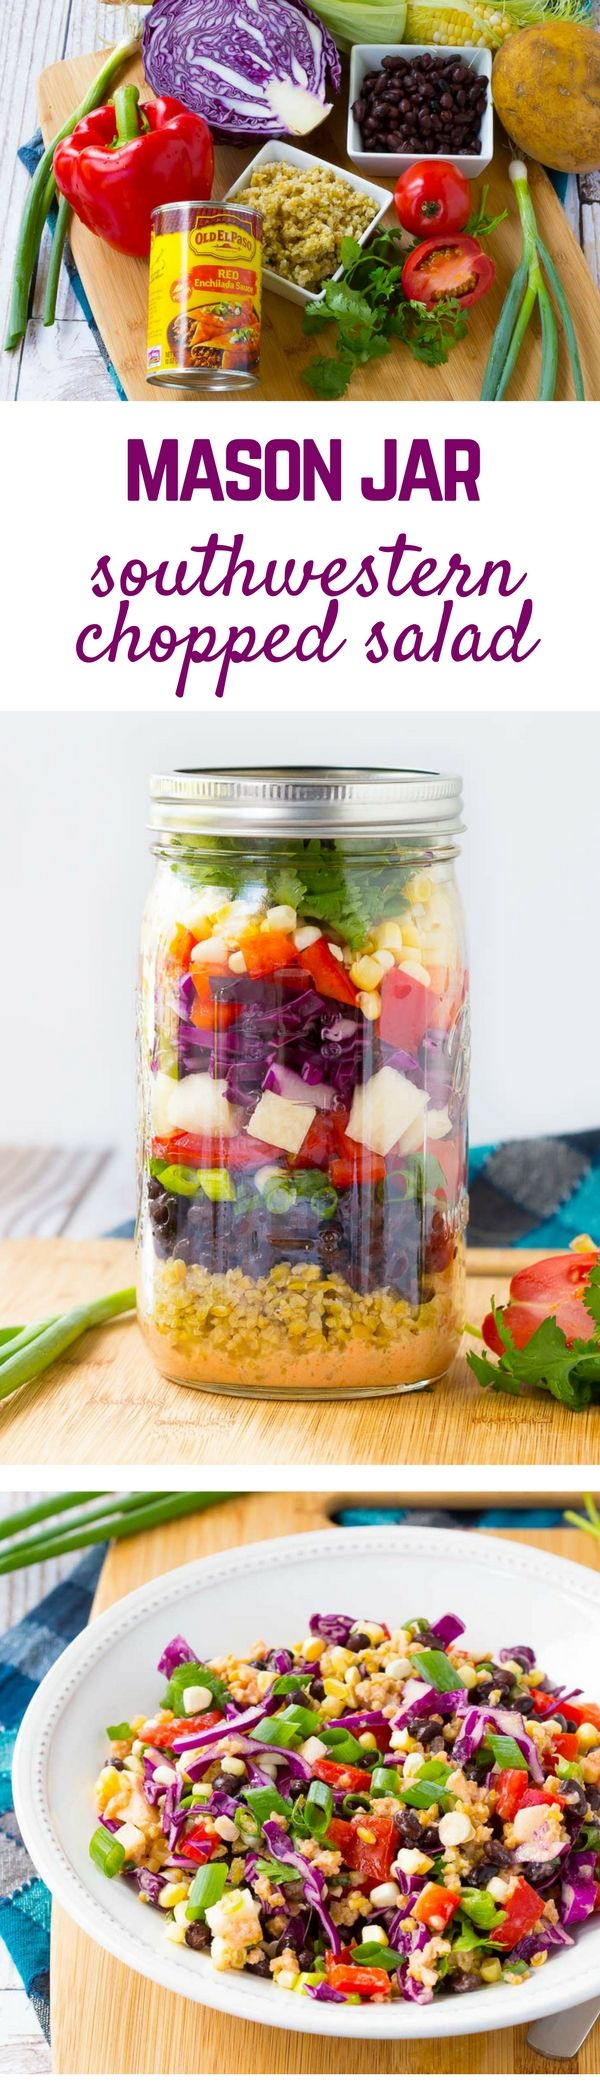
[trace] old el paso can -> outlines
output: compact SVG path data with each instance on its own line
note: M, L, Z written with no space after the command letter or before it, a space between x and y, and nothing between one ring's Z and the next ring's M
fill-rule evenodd
M149 289L147 377L149 383L219 390L253 386L257 382L260 352L262 243L260 217L256 211L232 202L187 202L162 205L152 212Z

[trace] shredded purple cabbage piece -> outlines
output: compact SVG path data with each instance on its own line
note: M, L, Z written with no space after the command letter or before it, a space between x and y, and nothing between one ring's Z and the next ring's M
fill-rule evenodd
M326 1884L324 1874L295 1849L291 1839L278 1823L268 1820L262 1827L272 1858L294 1866L302 1878L307 1899L319 1917L333 1951L337 1956L341 1951L342 1943L337 1928L330 1915L325 1903Z
M134 1868L132 1878L136 1880L139 1891L145 1895L150 1904L158 1907L161 1890L168 1884L166 1875L159 1873L154 1873L143 1867Z
M173 1741L172 1748L176 1756L180 1756L183 1752L197 1748L203 1751L210 1746L236 1734L245 1734L254 1728L260 1720L271 1714L278 1701L271 1696L267 1696L259 1705L243 1710L228 1719L224 1719L203 1730L199 1730L198 1735L184 1734Z
M304 1987L305 1994L318 2001L334 2003L347 2003L345 1994L335 1989L324 1980L316 1985L307 1983Z
M309 1620L310 1633L325 1640L327 1644L343 1645L356 1623L355 1619L341 1614L328 1614L314 1613Z
M584 1923L594 1910L598 1888L595 1877L596 1855L592 1851L572 1852L563 1874L559 1909L563 1926Z
M528 1671L534 1668L536 1659L534 1650L530 1647L522 1645L520 1646L504 1647L499 1650L499 1662L504 1663L514 1659L524 1670Z
M541 1931L526 1933L511 1951L511 1961L520 1960L529 1963L533 1955L544 1951L551 1952L554 1947L574 1944L573 1938L560 1926L544 1919Z
M430 1626L430 1632L434 1637L442 1640L447 1647L465 1632L465 1624L456 1614L446 1613Z
M169 1679L173 1674L174 1670L183 1664L199 1663L200 1659L182 1636L175 1636L168 1643L157 1665L158 1671Z
M527 1733L521 1716L515 1711L509 1712L500 1706L495 1707L480 1706L468 1709L459 1734L453 1747L453 1755L460 1764L466 1763L483 1744L486 1733L505 1734L513 1737L526 1759L532 1777L538 1785L543 1786L545 1775L535 1745Z

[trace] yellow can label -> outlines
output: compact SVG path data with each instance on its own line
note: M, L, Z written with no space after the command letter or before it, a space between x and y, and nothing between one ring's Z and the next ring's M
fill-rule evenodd
M166 206L154 214L150 256L147 365L148 376L181 370L255 371L260 355L261 259L260 221L255 213L226 205Z

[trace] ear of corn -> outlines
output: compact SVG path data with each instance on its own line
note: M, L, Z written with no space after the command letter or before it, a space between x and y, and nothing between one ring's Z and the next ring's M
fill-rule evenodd
M498 4L479 4L479 0L406 0L344 0L312 0L313 7L343 49L358 41L417 44L456 47L468 45L497 49L514 31L537 22L558 19L578 21L590 14L590 0L498 0Z

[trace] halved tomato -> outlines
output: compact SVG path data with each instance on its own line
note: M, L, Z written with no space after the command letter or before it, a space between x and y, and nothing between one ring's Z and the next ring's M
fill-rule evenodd
M481 299L493 283L496 273L494 264L475 238L462 232L430 237L411 250L403 267L402 288L407 299L431 306L448 298L456 299L462 308L467 308Z
M549 1257L522 1270L511 1280L509 1305L500 1310L517 1348L523 1348L545 1319L553 1315L568 1343L594 1338L596 1324L583 1302L583 1296L591 1271L599 1263L598 1251L583 1254L571 1253ZM482 1323L482 1335L485 1343L501 1357L504 1347L497 1330L494 1315L490 1312Z

